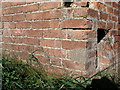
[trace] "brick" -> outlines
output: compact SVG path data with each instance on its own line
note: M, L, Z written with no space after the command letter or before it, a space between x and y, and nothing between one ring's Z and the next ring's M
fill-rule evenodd
M35 56L38 60L38 62L46 64L50 64L50 60L49 57L41 56L35 55Z
M114 14L113 13L113 8L109 7L107 7L107 12Z
M114 28L114 24L112 23L107 23L107 29L111 29Z
M116 21L118 21L117 17L113 16L112 17L112 21L118 22Z
M96 57L96 52L98 51L92 51L88 53L88 57L89 59L95 57Z
M25 32L24 34L24 31L15 29L13 30L8 31L10 30L7 31L10 32L11 35L14 36L24 36Z
M38 5L40 4L34 4L32 5L28 5L23 8L26 8L26 12L34 11L38 11L39 10L39 6Z
M100 19L107 20L108 18L108 14L100 12Z
M25 32L26 36L31 37L43 37L43 30L26 30Z
M61 28L91 28L91 24L88 20L78 19L72 19L68 20L64 20L61 24Z
M67 75L68 73L68 71L62 68L58 67L49 66L44 68L48 71L47 72L51 73L55 75L55 74L60 75Z
M51 20L50 23L50 27L53 28L59 28L60 21L58 20Z
M25 20L25 15L23 14L19 14L21 15L14 15L13 17L13 21L21 21Z
M112 2L106 2L104 3L112 6Z
M75 39L80 40L84 40L92 38L95 38L96 37L96 33L92 30L68 30L66 31L67 35L67 39L71 39L74 40Z
M0 23L0 29L3 28L3 23Z
M14 40L11 42L16 43L23 43L23 39L25 38L18 38L16 37L11 39Z
M23 42L26 44L33 45L40 45L40 43L39 39L31 38L24 38Z
M40 3L39 8L39 10L48 10L61 7L61 2L42 2L44 3Z
M110 62L110 60L103 58L102 59L101 57L100 62L104 64L109 64Z
M69 41L65 40L67 41L62 41L62 48L65 49L75 49L82 48L86 48L86 42L80 41Z
M54 42L55 40L43 39L40 40L41 46L55 47L54 46Z
M119 5L115 2L113 2L113 7L117 9L119 8Z
M106 6L98 2L94 2L94 8L102 11L106 11Z
M26 14L26 19L29 20L37 20L42 19L43 15L43 13L41 12L39 13L32 13Z
M88 16L90 16L98 19L98 11L96 11L92 9L88 9Z
M82 70L83 70L83 66L77 62L75 62L68 60L62 60L62 63L63 67L71 69Z
M3 16L2 19L2 21L6 21L4 22L8 21L12 21L12 16Z
M85 17L90 16L96 18L98 18L98 11L92 10L94 9L84 8L75 8L74 11L73 15L74 13L74 17L82 17L80 16Z
M16 28L31 28L31 26L30 22L17 22L16 24Z
M83 7L87 6L87 2L82 2L76 1L78 2L74 2L72 3L78 6L85 6Z
M98 28L105 29L106 29L106 23L102 21L99 21L98 24Z
M50 49L46 48L43 50L47 53L45 54L52 56L65 58L66 56L66 50L58 49Z
M11 6L12 2L2 2L2 8L9 7Z
M74 16L75 17L79 17L84 16L85 18L88 14L88 8L74 8L74 14L73 12Z
M40 40L41 46L56 47L60 48L61 46L61 41L57 40L52 40L46 39L42 39Z
M15 27L15 23L9 22L4 22L3 24L4 28L13 29L15 29L16 25Z
M119 11L114 9L113 13L114 11L114 15L118 16L119 15Z
M61 48L62 46L62 41L60 40L55 40L54 45L54 47Z
M11 6L14 6L26 4L24 0L19 0L19 2L14 2L14 0L11 4ZM8 3L10 3L9 1Z
M34 13L26 14L26 19L30 20L43 19L54 19L61 18L61 14L62 16L61 11L62 10L55 10L51 11L48 11L44 12Z
M5 43L11 43L12 42L12 38L8 37L2 37L2 39L4 42Z
M62 60L58 58L53 57L49 58L51 59L51 63L52 65L61 66L61 64Z
M6 36L11 36L11 32L8 30L3 30L3 35Z
M40 28L50 28L50 22L48 21L39 21L37 22L33 22L31 23L32 27L33 28L37 28L35 29Z
M66 38L66 35L64 30L44 30L43 33L43 37L48 38Z
M10 14L17 13L21 13L26 11L25 7L21 7L23 6L19 7L15 7L4 9L3 10L3 14Z

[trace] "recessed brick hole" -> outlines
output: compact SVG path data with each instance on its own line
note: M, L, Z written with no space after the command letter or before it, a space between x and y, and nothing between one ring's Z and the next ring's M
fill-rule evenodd
M71 7L71 4L74 2L64 2L64 6L67 7Z
M97 43L99 43L105 36L108 32L107 30L103 29L98 29L97 32Z

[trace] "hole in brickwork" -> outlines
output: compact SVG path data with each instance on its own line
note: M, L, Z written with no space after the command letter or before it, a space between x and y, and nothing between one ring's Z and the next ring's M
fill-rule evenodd
M71 7L71 4L74 3L70 1L72 0L64 0L64 6L67 7Z
M99 43L105 36L108 32L108 30L102 29L98 29L97 32L97 43Z

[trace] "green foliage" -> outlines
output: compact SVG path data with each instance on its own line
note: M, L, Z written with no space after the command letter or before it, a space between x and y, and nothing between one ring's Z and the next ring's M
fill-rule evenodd
M8 90L14 89L12 90L27 89L25 90L30 89L34 89L32 90L37 89L52 88L52 85L49 84L50 80L51 79L46 78L48 77L44 75L44 74L36 72L35 70L28 65L24 64L19 64L15 62L9 61L3 59L2 62L3 60L2 64L3 62L3 68L2 66L3 70L2 77L3 89Z
M69 89L78 90L86 90L87 85L88 86L90 86L91 82L94 78L109 77L112 82L115 82L115 76L114 76L108 72L105 71L99 72L92 76L88 78L87 78L83 76L74 76L76 75L70 76L62 76L58 78L52 77L53 76L49 76L48 72L47 74L41 67L41 71L39 72L34 69L34 68L27 64L21 64L17 62L15 62L15 60L10 61L4 58L3 57L2 62L3 66L2 67L3 72L2 75L2 89L5 90L52 90L71 90Z

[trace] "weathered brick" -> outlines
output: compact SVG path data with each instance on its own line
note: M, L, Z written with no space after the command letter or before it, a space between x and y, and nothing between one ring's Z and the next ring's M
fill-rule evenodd
M23 30L19 30L16 29L12 30L8 30L9 33L13 36L24 36L25 34Z
M2 21L12 21L12 16L3 16L2 19Z
M99 21L98 24L98 28L105 29L106 29L106 23L102 21Z
M65 58L67 54L66 51L67 50L59 49L51 49L45 48L44 50L47 54L48 55L52 56Z
M95 32L92 30L66 30L67 38L67 39L71 39L74 40L72 39L83 40L93 38L97 37L96 36Z
M88 14L88 8L74 8L74 14L73 12L75 18L76 17L80 17L81 16L86 17Z
M49 57L42 56L36 55L35 56L38 60L37 59L38 62L46 64L50 64L50 60Z
M29 20L34 20L39 19L37 20L42 19L52 19L61 18L61 14L62 15L60 10L56 10L52 11L48 11L44 12L34 13L26 14L26 19Z
M43 37L48 38L66 38L66 35L64 30L44 30L43 33Z
M25 20L25 15L23 14L19 14L21 15L15 15L11 18L13 18L13 21L21 21Z
M106 6L102 4L99 2L94 2L94 8L102 11L106 11Z
M34 11L38 11L39 10L39 6L38 5L40 4L34 4L32 5L28 5L24 7L26 10L26 12Z
M114 11L114 15L118 16L119 15L119 11L115 9L114 9L113 13Z
M117 18L119 17L112 16L112 21L118 22L117 21L119 20Z
M40 40L41 46L55 47L54 46L54 42L55 40L43 39Z
M61 7L61 2L42 2L44 3L40 3L39 8L39 10L47 10L55 8L57 8Z
M61 24L61 28L91 28L91 24L88 20L78 19L72 19L68 20L64 20Z
M69 60L62 60L62 63L63 67L71 69L82 70L83 70L83 67L80 63L71 61Z
M16 28L31 28L31 26L30 22L17 22L16 24Z
M107 29L111 29L114 28L114 24L112 23L107 23Z
M115 2L113 2L113 8L114 6L117 10L119 7L119 5Z
M40 43L39 39L31 38L24 38L23 41L25 44L36 45L40 45Z
M10 2L6 2L9 3L11 4L9 5L13 6L22 5L27 3L23 0L19 0L19 2L14 2L14 1L10 3Z
M12 2L2 2L2 8L9 7L10 7Z
M107 12L114 14L113 13L113 8L109 7L107 7Z
M61 66L61 64L62 60L58 58L53 57L49 58L51 59L51 64L54 65Z
M31 23L32 27L33 28L37 28L35 29L40 28L50 28L50 22L48 21L39 21L37 22L33 22Z
M3 9L3 14L10 14L19 13L26 12L26 8L21 6L19 7L15 7Z
M107 20L108 18L108 14L100 12L100 19Z
M92 10L94 9L85 8L81 7L83 8L75 8L74 10L74 14L73 12L75 18L76 17L85 17L90 16L91 17L98 18L98 11Z
M82 2L76 1L78 2L74 2L72 3L78 6L85 6L83 7L87 6L87 2Z
M69 41L66 40L62 41L62 48L65 49L72 49L85 48L86 46L86 42L80 41Z
M68 71L62 68L50 66L46 66L44 67L47 71L48 72L53 74L62 75L67 75L68 73Z
M3 24L4 28L6 28L11 29L12 28L13 30L16 26L14 25L16 24L12 22L4 22Z
M59 28L60 21L58 20L51 20L50 23L50 27L53 28Z
M0 29L3 28L3 23L0 23Z
M43 30L26 30L25 32L26 36L31 37L43 37Z

